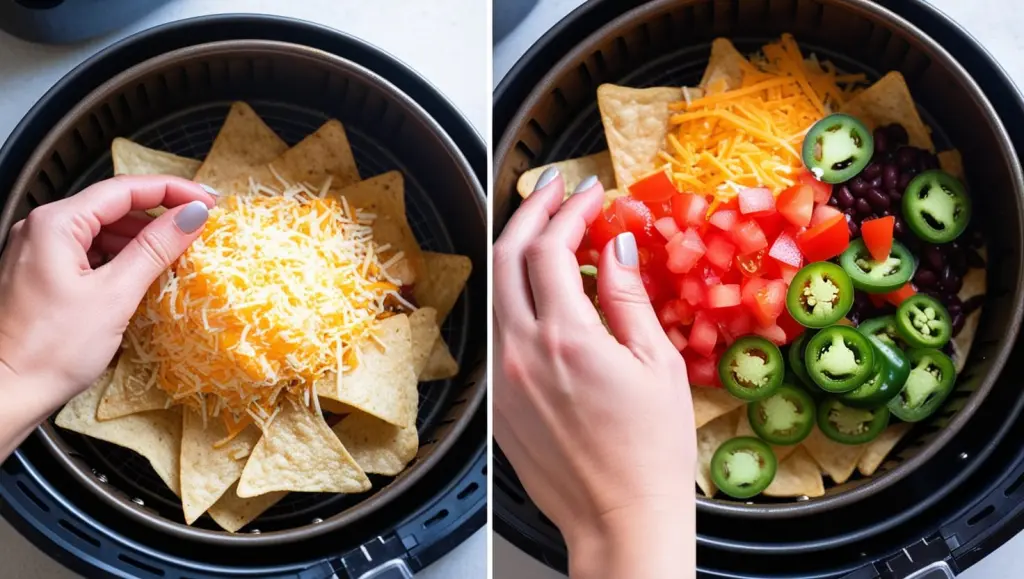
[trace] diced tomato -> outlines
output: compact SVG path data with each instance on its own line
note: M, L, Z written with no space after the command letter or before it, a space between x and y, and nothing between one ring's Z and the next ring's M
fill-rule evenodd
M691 272L684 277L680 285L680 297L692 306L702 306L705 302L707 291L707 286L701 277L695 272Z
M786 232L781 232L772 245L768 255L782 264L798 268L803 264L803 256L793 237Z
M779 280L767 280L763 286L750 293L744 295L744 303L752 313L759 326L766 327L774 325L781 313L785 308L786 291L787 287L785 283Z
M844 216L842 213L799 234L797 238L797 244L807 261L812 262L828 260L842 253L849 246L849 229Z
M699 234L692 228L679 233L670 240L666 246L668 252L667 269L674 273L687 273L705 255L706 248Z
M760 216L755 219L755 220L763 232L767 240L773 240L787 227L788 223L782 215L776 212Z
M653 303L659 303L661 299L662 287L657 278L648 270L641 269L640 272L641 281L648 295L648 299Z
M600 255L598 251L594 249L585 247L581 247L576 253L577 262L582 266L585 265L591 265L596 267L600 259Z
M667 329L666 333L669 339L677 350L681 352L687 347L687 340L678 326L674 326Z
M625 232L625 229L617 218L614 212L609 209L601 213L589 227L588 234L591 246L599 252L601 252L607 243L613 239L618 235Z
M687 326L691 325L695 318L696 307L681 299L673 301L680 324Z
M810 222L810 226L813 227L837 216L843 214L837 209L827 205L822 205L815 208Z
M799 270L800 268L787 265L788 264L778 263L778 267L780 271L780 277L787 285L787 286L791 284L793 279Z
M677 309L676 309L675 304L677 300L669 300L662 305L657 311L657 315L662 326L667 327L675 325L680 322Z
M732 284L740 284L745 278L741 272L736 268L732 268L722 273L721 279L721 283Z
M724 323L725 326L732 335L734 339L750 333L754 324L753 318L749 311L744 307L735 307L725 311L729 312L727 318L723 320L720 315L720 324Z
M917 293L914 287L909 282L898 290L885 294L887 301L892 304L898 307L903 301Z
M888 303L887 298L887 294L883 294L867 293L868 298L875 307L879 308L883 306Z
M778 267L777 262L773 259L766 259L767 251L765 248L756 252L748 254L738 255L736 259L737 270L747 277L778 277Z
M799 227L807 227L810 223L814 206L814 190L811 186L803 184L797 184L783 191L776 201L777 210L784 218L792 224Z
M706 222L706 215L709 205L708 201L703 195L685 193L672 198L672 206L673 214L680 228L685 228L688 226L698 227L703 226Z
M613 203L612 208L624 229L634 233L639 246L662 242L656 236L654 228L654 217L649 208L642 202L626 197L618 197Z
M733 228L732 233L733 240L736 244L741 254L747 254L755 252L768 247L768 242L763 231L755 221L751 220L741 221Z
M667 240L671 240L674 236L680 232L680 230L673 217L663 217L656 220L654 224L655 229Z
M705 238L705 242L707 250L705 256L707 261L722 271L730 269L736 250L736 246L726 238L725 234L714 232L709 232Z
M784 308L777 320L777 325L785 331L788 341L792 341L803 333L806 329L803 325L796 321L789 312L788 308Z
M761 187L756 188L751 188L740 191L738 195L739 203L740 213L748 217L754 217L775 212L775 199L770 189Z
M868 250L874 260L879 261L885 261L889 256L893 245L895 216L886 216L881 218L865 220L861 223L861 235Z
M741 289L739 285L735 284L722 284L713 286L708 288L708 307L713 309L722 308L727 308L741 304Z
M710 357L698 354L693 350L692 339L683 355L687 368L687 373L691 387L701 387L720 388L722 387L718 371L718 356Z
M767 339L775 344L780 346L787 343L787 334L779 325L772 325L768 327L755 327L752 331L756 334Z
M698 311L695 316L688 340L688 348L701 355L706 357L711 355L717 342L718 334L717 326L714 321L706 311Z
M666 217L672 217L671 201L669 200L659 202L649 202L645 203L651 211L655 220Z
M660 171L634 183L628 187L630 195L635 199L642 202L652 203L666 201L678 192L665 171Z
M715 227L726 232L731 231L739 219L739 214L736 210L726 209L719 209L709 217L709 222Z
M707 287L709 287L713 285L717 285L723 283L722 279L718 274L713 267L705 266L702 271L702 277Z
M826 204L831 197L833 188L831 184L824 183L815 178L813 174L805 169L798 174L798 182L802 184L810 186L814 192L814 197L813 199L816 204Z

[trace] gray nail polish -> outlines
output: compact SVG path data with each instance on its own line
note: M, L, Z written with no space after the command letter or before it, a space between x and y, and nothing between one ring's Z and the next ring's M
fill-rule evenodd
M614 250L616 259L621 265L629 267L638 267L638 251L635 236L630 231L617 235L614 241Z
M209 186L204 184L199 184L202 189L209 194L215 197L219 197L220 195L219 194L216 190Z
M175 223L180 230L187 234L191 234L200 228L208 219L209 213L208 209L204 203L200 201L192 201L185 206L174 218Z
M582 181L579 184L573 192L575 194L583 192L593 187L598 183L598 179L596 175L593 175L586 178Z
M552 166L544 171L539 178L533 190L537 191L554 181L559 174L558 168Z

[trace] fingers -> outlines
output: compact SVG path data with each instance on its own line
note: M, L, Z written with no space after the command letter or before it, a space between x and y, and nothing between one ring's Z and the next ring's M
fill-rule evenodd
M638 266L638 252L634 235L628 232L619 235L603 249L598 269L598 300L610 329L618 341L629 348L638 358L648 361L660 359L670 352L676 353L659 322L642 282Z
M116 257L98 271L113 278L112 283L121 284L130 297L136 301L141 300L149 286L158 278L160 274L173 264L199 235L208 217L208 207L203 201L197 200L166 212L143 229L140 233L124 246Z
M578 321L587 324L599 324L600 320L596 311L584 292L577 259L575 254L589 226L603 209L604 189L595 177L584 181L569 199L560 207L543 232L532 241L526 250L526 261L535 308L538 319L554 319Z
M96 251L101 255L111 256L119 254L136 236L126 236L118 235L104 230L103 229L93 242L90 252Z
M113 223L103 226L100 235L104 233L111 233L123 237L132 238L139 234L142 230L152 222L153 218L141 212L131 212Z
M495 316L500 329L515 323L536 318L527 276L524 252L528 244L544 230L553 214L559 209L564 195L564 183L556 168L550 168L542 174L532 195L526 199L510 220L494 246L494 290L494 304Z

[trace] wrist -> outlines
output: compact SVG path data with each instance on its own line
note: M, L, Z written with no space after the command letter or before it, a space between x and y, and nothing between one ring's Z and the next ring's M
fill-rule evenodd
M51 411L40 390L27 379L20 376L0 360L0 399L4 400L0 407L0 463L6 458Z

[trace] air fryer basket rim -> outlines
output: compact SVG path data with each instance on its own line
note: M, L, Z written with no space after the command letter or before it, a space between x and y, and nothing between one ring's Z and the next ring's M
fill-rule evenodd
M1024 312L1024 291L1014 295L1013 317L1008 334L1003 337L992 367L995 371L989 373L969 399L932 443L909 460L855 488L803 502L763 505L748 505L698 496L698 512L746 518L770 519L795 517L824 512L852 504L864 496L876 493L896 483L909 473L925 464L938 450L950 440L971 417L993 386L1006 362L1020 329L1021 317ZM883 20L890 29L900 29L919 40L947 66L983 111L999 140L999 146L1013 179L1013 189L1019 199L1024 191L1024 175L1003 123L978 85L955 59L937 42L907 20L885 7L870 0L824 0ZM522 125L533 106L545 96L558 78L575 63L582 62L600 40L610 37L631 22L642 21L649 15L676 4L680 0L652 0L621 14L575 45L548 71L521 102L507 124L495 150L495 171L499 170L498 160L504 160L515 145L515 127ZM524 55L503 80L502 84L516 82L515 71L524 66L547 39L555 37L570 20L586 15L587 6L581 6L553 28ZM1024 233L1017 231L1016 247L1024 247ZM1017 287L1024 285L1024 270L1018 275ZM495 211L501 210L495 194ZM501 231L496 227L494 232L495 238ZM1018 212L1023 204L1018 201Z
M257 51L316 61L357 75L386 93L407 108L419 120L427 124L443 143L448 153L461 166L461 175L477 199L478 209L483 219L485 194L463 154L440 125L412 99L387 80L359 64L339 56L312 47L281 41L252 39L219 41L184 47L136 64L100 85L55 123L33 153L11 191L6 206L0 216L0 231L8 231L14 215L15 201L25 194L32 175L27 169L36 166L52 149L55 142L68 125L125 82L183 59L244 51ZM409 468L373 496L321 523L288 530L256 534L233 534L190 527L164 519L128 504L113 496L91 476L74 463L62 447L52 425L44 423L36 433L55 457L86 487L120 513L178 538L228 546L253 547L275 545L311 538L351 524L383 507L393 498L414 487L417 481L441 459L459 438L484 398L486 391L486 381L481 377L467 402L469 406L461 419L428 457Z

